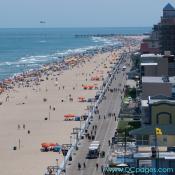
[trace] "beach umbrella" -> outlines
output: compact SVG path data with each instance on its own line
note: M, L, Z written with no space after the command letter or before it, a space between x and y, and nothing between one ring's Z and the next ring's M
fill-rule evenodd
M84 85L82 86L85 90L86 89L89 87Z
M58 145L59 144L53 143L49 143L49 146L54 147Z
M44 148L47 148L51 145L48 143L43 143L40 145Z
M81 96L79 97L77 98L79 99L85 99L85 97Z
M74 117L76 116L73 114L68 114L64 115L65 118L69 118Z
M88 87L89 89L93 89L95 87L93 85L89 85Z

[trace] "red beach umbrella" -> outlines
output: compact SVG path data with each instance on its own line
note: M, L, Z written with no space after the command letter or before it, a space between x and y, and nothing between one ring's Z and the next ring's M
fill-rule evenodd
M68 114L64 115L65 118L69 118L74 117L76 116L73 114Z
M51 145L48 143L43 143L40 145L44 148L47 148Z

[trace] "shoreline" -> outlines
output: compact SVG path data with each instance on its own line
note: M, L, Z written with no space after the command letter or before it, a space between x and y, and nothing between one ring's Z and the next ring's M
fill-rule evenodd
M48 65L40 72L30 74L30 76L23 74L24 77L20 77L12 82L13 88L9 88L3 93L0 96L2 103L0 106L0 125L1 140L0 151L4 159L0 164L1 174L11 173L15 175L24 173L28 175L35 173L38 174L44 173L45 169L48 165L56 165L56 160L58 157L58 165L64 160L62 154L51 152L40 152L41 143L46 142L51 142L60 144L71 143L70 135L72 128L77 127L81 124L76 121L64 121L64 115L72 113L78 116L83 115L89 111L85 109L92 104L88 102L77 102L78 97L83 96L87 99L90 98L94 98L95 94L99 90L103 83L102 78L107 78L112 66L111 62L115 63L117 55L119 57L121 53L128 50L128 47L124 47L113 52L109 51L104 53L99 53L89 58L88 57L72 58L68 59L67 67L64 65L60 65L63 69L55 64ZM81 85L92 85L98 87L98 89L93 88L93 90L84 90ZM98 81L92 81L91 78L96 75L103 77ZM8 172L3 171L3 167L8 167L9 165L10 169ZM22 170L15 167L23 166ZM16 151L13 150L13 146L17 147ZM21 141L19 150L19 139ZM69 100L71 96L73 102ZM19 124L21 128L17 128ZM134 41L134 38L129 40ZM47 100L44 102L44 98ZM25 123L25 128L23 127Z
M19 80L20 82L20 78L23 76L25 79L27 75L28 76L29 76L38 72L39 73L43 73L43 70L47 67L49 66L51 68L55 66L53 65L60 65L60 68L64 68L61 66L68 66L65 64L66 60L72 59L77 59L77 61L82 61L79 59L82 59L86 57L90 58L100 53L103 53L111 51L118 49L122 47L122 42L127 39L128 35L123 35L125 36L118 36L112 37L114 42L116 42L117 40L118 44L107 45L101 46L93 46L96 48L90 49L86 49L88 50L81 52L83 53L71 53L67 55L67 54L61 57L59 56L57 58L61 60L49 61L51 62L47 63L40 64L40 68L36 68L30 69L20 73L14 73L14 75L0 80L0 95L3 91L2 87L3 88L5 89L6 84L10 83L8 82L11 81L15 81ZM129 35L129 37L138 37L138 35ZM145 35L139 35L139 37L143 37ZM107 38L109 37L105 37L103 38ZM58 70L58 67L57 68ZM6 83L7 82L9 83Z

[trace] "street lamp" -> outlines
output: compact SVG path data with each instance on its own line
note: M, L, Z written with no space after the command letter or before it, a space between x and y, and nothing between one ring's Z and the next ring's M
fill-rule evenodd
M70 135L70 145L72 145L72 135Z
M58 160L60 159L56 159L56 167L58 172L59 167L58 166Z

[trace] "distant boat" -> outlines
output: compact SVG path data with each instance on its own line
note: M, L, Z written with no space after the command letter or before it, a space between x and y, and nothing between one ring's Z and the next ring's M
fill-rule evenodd
M47 23L44 21L40 21L41 24Z

